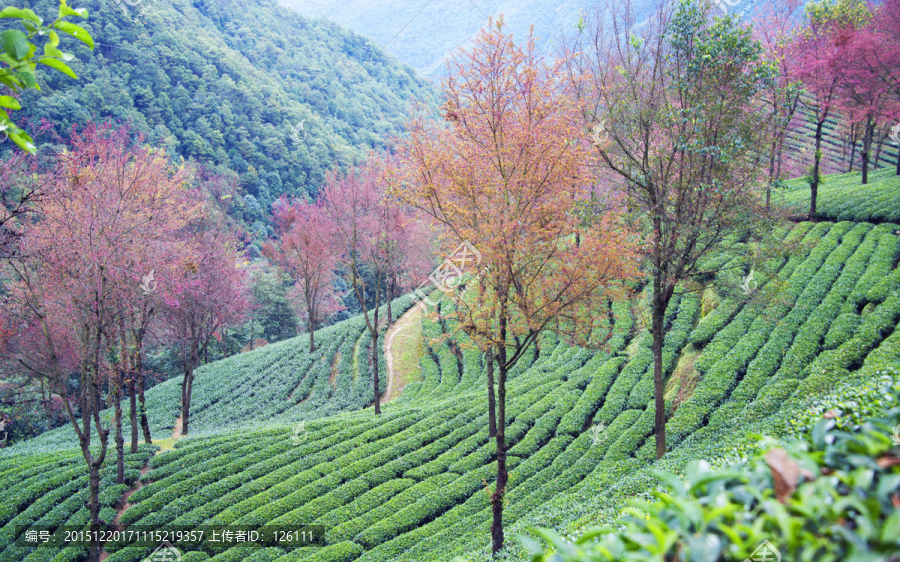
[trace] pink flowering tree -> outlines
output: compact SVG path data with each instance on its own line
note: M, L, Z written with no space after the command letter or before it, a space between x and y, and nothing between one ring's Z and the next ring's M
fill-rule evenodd
M161 292L168 340L177 346L182 369L181 434L188 435L191 397L195 370L211 342L225 327L243 322L249 306L249 285L243 257L239 251L239 235L234 230L208 220L201 220L187 227L183 234L184 250L177 262L172 262L170 273Z
M321 204L311 203L301 200L290 201L283 197L273 206L278 241L264 243L263 253L296 281L296 285L290 296L297 312L306 325L310 340L310 352L315 350L314 332L327 317L343 308L334 289L336 259L329 249L330 231L332 224L328 219Z
M414 279L413 269L418 262L412 255L418 250L411 234L418 231L412 225L415 219L396 198L387 194L383 177L386 163L372 155L368 164L352 169L346 174L333 172L328 175L322 194L322 206L330 225L330 248L339 268L344 271L348 282L361 307L372 341L372 353L370 357L373 375L375 413L380 415L378 353L380 306L391 298L390 286L405 278Z

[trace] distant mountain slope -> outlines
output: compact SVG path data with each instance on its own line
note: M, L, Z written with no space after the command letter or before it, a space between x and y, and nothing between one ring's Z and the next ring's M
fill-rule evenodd
M425 76L436 77L443 74L446 60L479 31L490 15L496 18L502 14L510 32L519 40L527 35L530 24L535 26L535 35L542 38L539 48L547 49L546 41L558 38L560 31L573 32L582 12L593 13L594 0L560 0L553 2L541 0L398 0L389 2L385 0L277 0L282 4L310 17L325 17L372 39L402 62L411 66ZM730 13L753 12L762 0L728 0L736 6L726 6ZM648 13L661 0L633 0L632 4L639 13Z
M93 52L72 42L68 48L78 55L72 66L79 77L77 81L48 70L40 72L41 91L24 94L25 116L50 119L60 135L73 124L84 124L91 116L131 122L155 144L167 146L175 154L214 162L238 171L249 193L257 199L264 213L272 199L283 193L298 194L315 192L328 168L353 162L372 148L381 146L388 136L399 133L409 105L416 101L435 104L434 86L383 53L372 41L327 21L309 19L266 0L138 0L135 6L103 0L76 0L73 6L88 8L90 14L85 23L97 43ZM47 19L57 12L58 3L54 0L23 0L14 4L28 6Z

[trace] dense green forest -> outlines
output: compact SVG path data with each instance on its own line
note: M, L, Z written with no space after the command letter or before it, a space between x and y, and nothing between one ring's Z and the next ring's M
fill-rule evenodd
M52 132L36 138L39 144L60 142L65 132L94 118L131 123L150 142L186 159L197 159L237 173L247 196L243 200L243 220L259 229L267 222L271 202L280 195L315 195L327 169L353 164L400 130L411 103L435 104L435 87L379 50L372 41L324 20L313 20L264 0L142 2L136 5L90 0L79 4L91 13L83 24L97 43L93 52L82 45L72 46L78 60L69 63L80 79L74 80L47 68L39 69L38 80L42 88L23 93L21 116L36 124L41 118L53 123ZM21 3L47 18L56 11L56 2L41 0Z

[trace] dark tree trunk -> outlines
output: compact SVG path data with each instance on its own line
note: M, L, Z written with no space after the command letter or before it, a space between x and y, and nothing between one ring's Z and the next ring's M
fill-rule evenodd
M100 529L100 519L99 490L100 486L99 469L102 465L106 455L108 434L99 423L99 386L90 378L97 375L96 363L93 367L84 360L80 363L81 377L81 391L78 400L78 406L81 416L80 421L76 416L67 397L65 380L60 374L59 363L49 335L49 330L46 322L42 320L41 325L43 334L50 345L50 364L53 377L49 382L52 393L54 384L57 386L56 393L62 398L63 406L77 436L83 457L88 467L89 475L89 498L88 505L91 518L91 529L90 540L88 551L90 562L99 562L101 550L97 535ZM94 457L90 449L91 441L91 421L92 415L96 417L98 434L101 444L99 457Z
M771 193L776 177L775 176L775 169L776 153L778 140L776 136L772 141L769 166L769 180L766 192L766 210L770 209Z
M856 148L856 141L853 141L851 145L851 149L850 156L849 160L848 173L852 172L853 168L855 154Z
M144 440L146 444L152 444L152 440L149 428L149 424L146 409L144 390L144 375L139 365L136 375L136 381L138 400L138 404L140 415L140 422L143 434Z
M811 188L811 200L809 214L809 218L812 219L816 212L817 193L820 177L821 146L822 142L822 134L824 122L824 118L817 122L815 137L815 152Z
M100 518L99 491L100 487L99 464L95 461L89 463L89 500L88 504L91 522L90 526L89 557L90 562L99 562L102 548L98 539L102 526Z
M87 412L80 438L82 453L88 465L89 473L89 496L88 505L90 517L90 531L88 553L90 562L99 562L102 547L98 536L104 522L100 518L100 504L99 500L100 478L99 473L106 456L109 432L103 429L99 422L99 389L96 383L88 382L89 387L82 411ZM90 450L91 415L95 417L96 427L101 443L100 456L94 457ZM77 424L70 411L70 417L77 426Z
M506 338L506 317L501 313L499 329L501 345L498 350L498 375L497 426L496 438L497 452L497 478L495 484L495 492L491 495L492 517L491 535L492 539L492 552L495 554L501 550L504 542L503 521L503 504L508 478L506 463L507 454L505 439L505 406L506 390L505 386L507 373L507 351L505 346Z
M308 327L310 342L310 353L315 352L315 347L314 334L315 328L312 316L313 315L309 314Z
M223 329L222 346L222 354L223 359L227 358L227 330Z
M873 165L873 169L878 169L883 148L884 141L886 136L886 130L882 130L878 137L878 141L877 146L875 159Z
M895 175L896 175L900 176L900 147L898 147L897 157L896 162L896 168Z
M392 278L387 296L387 326L391 326L393 321L392 308L392 301L394 297L395 289L395 282L393 278Z
M130 452L133 454L138 452L139 431L138 426L137 406L136 387L134 378L134 373L132 373L132 378L128 383L129 402L130 401L129 407L131 434Z
M782 176L782 168L783 158L782 158L784 142L787 132L786 128L781 134L779 138L777 148L776 171L776 177L780 179Z
M492 352L488 352L486 355L486 368L488 387L489 438L495 437L497 433L496 410L495 400L494 377L493 369L494 361L494 357Z
M861 151L862 161L862 184L865 185L868 183L868 172L870 155L874 129L874 124L872 120L868 119L865 125L865 130L863 142L863 146Z
M182 413L181 411L182 422L181 435L186 436L188 433L189 417L193 375L193 364L188 364L185 368L184 380L182 384Z
M661 459L666 451L666 439L665 430L666 416L664 395L665 389L662 368L662 351L665 334L664 325L665 312L670 298L671 291L664 287L658 275L654 279L652 302L652 324L654 367L654 387L655 409L654 429L656 438L656 451L657 459Z

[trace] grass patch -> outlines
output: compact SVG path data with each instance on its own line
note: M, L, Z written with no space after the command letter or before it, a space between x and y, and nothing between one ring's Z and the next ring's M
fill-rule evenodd
M420 359L424 352L422 333L422 314L411 314L403 327L401 327L394 337L393 344L394 370L394 377L393 386L387 400L391 401L397 398L406 384L423 380Z

